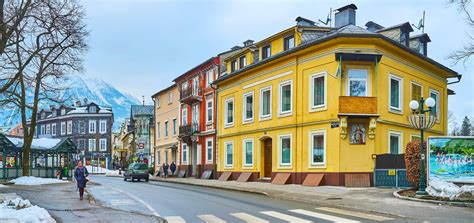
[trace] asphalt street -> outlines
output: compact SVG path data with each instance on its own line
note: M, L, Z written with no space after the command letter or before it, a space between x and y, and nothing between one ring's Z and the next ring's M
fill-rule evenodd
M140 212L165 218L170 222L363 222L386 221L404 221L409 220L394 216L389 216L378 213L365 213L344 209L276 199L256 194L237 192L196 186L157 182L125 182L122 178L98 176L92 176L92 181L101 185L88 185L89 191L97 201L109 206L135 212Z

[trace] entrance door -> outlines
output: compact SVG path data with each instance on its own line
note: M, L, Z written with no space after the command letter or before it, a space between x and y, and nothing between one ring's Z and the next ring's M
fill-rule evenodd
M271 177L272 171L272 139L266 139L264 142L264 177Z

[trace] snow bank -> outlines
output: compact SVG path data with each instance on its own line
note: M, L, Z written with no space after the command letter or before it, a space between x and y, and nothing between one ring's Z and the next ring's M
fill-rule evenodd
M7 219L15 219L19 222L31 222L48 223L52 223L56 222L45 209L31 204L29 200L25 200L19 197L13 199L9 199L5 200L0 203L0 219L4 220Z
M8 188L8 186L3 184L0 184L0 188Z
M465 185L461 187L458 186L451 182L447 182L442 180L434 179L436 180L430 180L429 185L426 189L426 191L429 195L439 197L449 198L450 200L454 200L460 196L464 194L469 194L474 197L474 185Z
M121 175L120 173L119 175L119 170L107 170L109 171L105 173L105 176L123 176L122 173L123 175L123 170Z
M69 181L58 180L60 179L48 178L42 178L30 176L23 176L25 177L21 177L11 180L10 182L14 183L16 185L41 185L46 184L65 183Z
M97 173L106 174L110 172L114 172L113 171L105 168L94 166L87 165L84 167L86 167L88 172L91 173Z

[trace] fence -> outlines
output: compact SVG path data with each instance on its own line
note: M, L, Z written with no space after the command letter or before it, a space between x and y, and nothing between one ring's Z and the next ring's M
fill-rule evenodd
M404 158L404 154L384 154L380 155L377 155L376 160L376 164L373 177L374 181L374 186L379 187L387 187L404 188L408 188L413 187L408 181L406 173Z

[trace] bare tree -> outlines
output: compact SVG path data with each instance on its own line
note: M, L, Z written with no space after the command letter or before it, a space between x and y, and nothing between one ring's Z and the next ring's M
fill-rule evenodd
M471 0L448 0L448 4L456 6L458 11L463 14L463 16L470 30L468 31L467 31L470 41L463 46L463 48L458 50L451 53L448 57L450 59L456 64L460 62L461 61L465 64L468 60L470 57L474 55L474 36L471 35L471 33L474 29L474 17L472 17L470 9Z
M3 75L9 77L18 77L0 96L0 106L13 106L18 108L21 118L24 131L23 138L23 176L29 176L30 150L36 129L37 115L39 107L39 102L45 100L59 102L61 92L59 87L68 73L82 70L82 55L87 49L86 39L88 32L84 23L85 12L81 5L74 0L50 0L46 1L34 1L26 16L19 24L13 33L13 37L7 44L12 43L14 47L6 47L4 53L0 58L0 63ZM31 118L27 117L31 114Z

